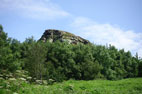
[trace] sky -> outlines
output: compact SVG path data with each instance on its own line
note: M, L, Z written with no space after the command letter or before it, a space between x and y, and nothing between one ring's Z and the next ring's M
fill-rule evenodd
M99 44L103 45L110 44L115 46L116 48L121 49L125 49L125 51L131 51L134 56L137 52L141 58L142 56L142 0L0 0L0 23L3 27L5 32L8 33L8 36L16 39L22 42L27 38L31 37L32 35L37 40L39 39L46 29L57 29L67 31L74 34L82 37L90 41L95 44Z

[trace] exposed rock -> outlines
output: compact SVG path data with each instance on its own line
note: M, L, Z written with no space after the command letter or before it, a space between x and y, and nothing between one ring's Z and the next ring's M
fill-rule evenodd
M49 29L47 30L45 30L45 31L41 38L39 39L45 42L48 40L50 42L54 42L58 40L62 42L68 42L70 44L79 44L77 43L89 44L90 42L89 41L78 36L75 36L74 34L67 32L59 30Z

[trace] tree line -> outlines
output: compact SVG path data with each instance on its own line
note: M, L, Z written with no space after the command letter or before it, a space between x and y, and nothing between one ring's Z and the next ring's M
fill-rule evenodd
M4 33L3 28L1 24L0 26L0 71L1 73L4 69L8 71L13 72L17 70L26 70L28 71L30 76L37 79L41 79L47 80L52 79L58 82L65 80L71 79L82 80L87 80L100 79L117 80L125 78L138 77L142 77L142 59L138 57L138 53L134 56L133 57L131 53L132 52L128 51L127 52L122 49L119 50L113 46L112 45L106 46L91 44L86 45L82 44L73 45L66 42L61 42L57 41L53 43L48 42L36 41L33 37L29 38L28 38L23 42L22 43L15 39L9 38L5 32Z

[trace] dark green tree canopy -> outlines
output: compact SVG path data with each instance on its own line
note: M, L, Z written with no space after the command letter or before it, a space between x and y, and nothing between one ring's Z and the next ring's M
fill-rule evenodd
M138 58L138 57L137 53L136 56L132 56L131 52L126 52L122 49L118 50L115 46L109 45L108 47L100 45L90 44L70 44L66 42L61 42L57 41L53 43L46 41L48 42L37 41L32 37L25 40L24 42L20 43L18 40L14 39L8 38L7 34L3 31L3 28L1 24L0 26L0 72L2 72L2 70L14 71L18 69L27 70L29 71L29 73L32 77L36 77L38 79L45 79L47 80L52 79L56 81L61 81L70 79L85 80L90 80L100 78L112 80L116 80L125 78L136 77L142 77L142 59Z

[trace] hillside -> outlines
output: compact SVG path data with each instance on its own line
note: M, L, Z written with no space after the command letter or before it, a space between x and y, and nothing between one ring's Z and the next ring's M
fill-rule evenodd
M3 30L3 28L0 24L0 94L60 94L106 94L107 91L110 94L137 94L141 93L141 78L137 78L142 76L142 59L137 56L139 55L133 56L130 51L126 51L123 49L118 49L114 46L110 45L108 46L96 45L83 38L74 35L68 32L57 30L52 30L50 29L45 31L43 35L41 36L40 41L36 41L33 37L25 39L25 42L19 42L18 40L10 38L7 35ZM100 80L104 78L106 80Z

